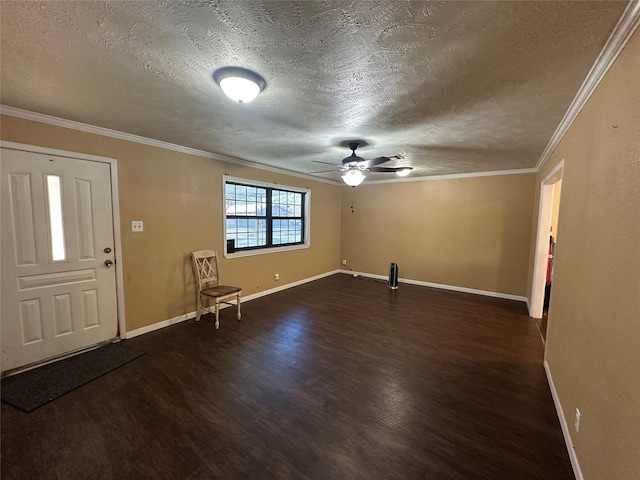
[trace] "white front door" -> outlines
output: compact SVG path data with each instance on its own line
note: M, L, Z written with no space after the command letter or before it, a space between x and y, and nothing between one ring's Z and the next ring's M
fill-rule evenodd
M1 323L2 372L87 347L116 337L118 332L115 265L113 221L110 164L2 148L0 160L0 211Z

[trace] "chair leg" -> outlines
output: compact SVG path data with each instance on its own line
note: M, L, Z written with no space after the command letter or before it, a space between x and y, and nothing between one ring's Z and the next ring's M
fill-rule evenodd
M201 301L201 296L199 292L197 294L197 306L196 321L199 321L201 316L201 308L202 310Z
M216 298L215 303L215 328L218 329L219 329L219 316L220 302L218 298Z
M240 320L241 318L241 300L239 292L237 295L237 319Z

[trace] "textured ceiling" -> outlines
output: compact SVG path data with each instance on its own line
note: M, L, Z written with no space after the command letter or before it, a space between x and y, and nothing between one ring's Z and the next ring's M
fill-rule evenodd
M0 2L1 28L1 104L304 173L322 170L325 166L311 161L337 163L350 153L344 143L356 139L368 144L357 151L364 158L402 154L406 159L390 162L384 166L411 165L413 176L434 175L534 167L625 7L627 2L410 2L381 2L309 1L200 1L196 2L102 1ZM245 66L262 74L268 86L253 103L241 105L228 100L210 78L214 69L227 65ZM394 174L369 174L370 179L394 178ZM336 171L319 176L340 180Z

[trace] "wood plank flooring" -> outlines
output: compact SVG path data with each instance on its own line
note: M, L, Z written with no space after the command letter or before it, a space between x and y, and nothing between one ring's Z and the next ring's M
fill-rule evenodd
M542 365L543 349L536 325L522 303L402 284L395 292L381 282L339 274L243 304L243 320L236 322L232 308L221 311L221 328L216 332L210 315L127 340L125 344L148 354L27 415L3 403L1 409L1 472L3 480L16 479L457 479L560 480L574 478Z

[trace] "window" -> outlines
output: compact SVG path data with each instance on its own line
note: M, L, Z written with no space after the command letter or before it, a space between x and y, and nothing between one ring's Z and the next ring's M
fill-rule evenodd
M66 257L62 204L62 195L61 180L59 176L51 175L46 175L49 212L50 242L51 242L51 257L52 261L64 261Z
M278 250L309 247L309 231L308 227L310 190L269 184L231 177L224 175L225 211L225 255L230 257L249 254L265 253Z

